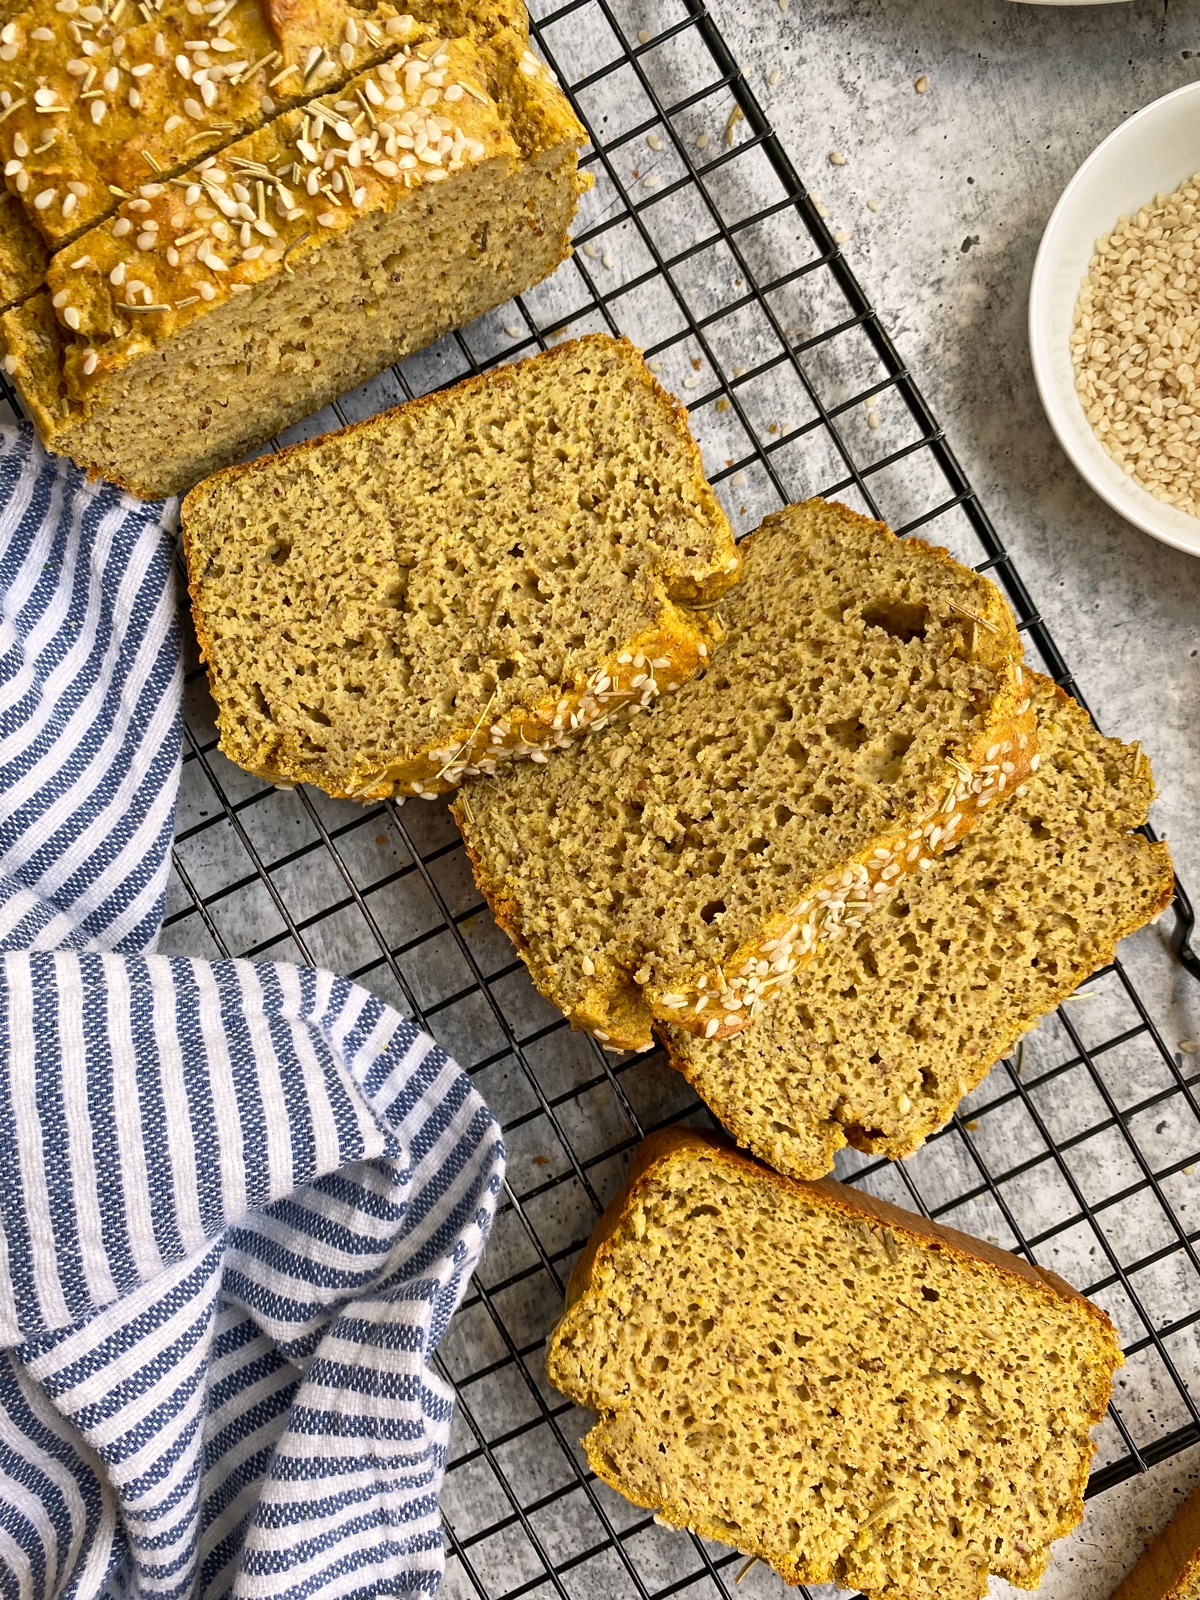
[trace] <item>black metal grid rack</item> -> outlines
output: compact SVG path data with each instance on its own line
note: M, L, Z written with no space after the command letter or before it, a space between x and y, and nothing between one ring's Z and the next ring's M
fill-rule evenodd
M572 1262L643 1132L703 1112L658 1054L612 1058L542 1003L480 901L444 803L350 805L305 789L283 793L246 776L219 756L202 671L189 674L185 772L163 950L314 962L349 974L420 1020L467 1068L504 1123L511 1158L505 1197L487 1258L437 1358L459 1399L443 1502L450 1551L446 1595L496 1599L730 1594L743 1561L732 1551L663 1529L590 1477L576 1443L583 1420L545 1384L541 1356ZM1075 685L933 416L776 139L702 0L567 0L537 17L534 36L589 129L596 186L580 208L574 257L546 285L378 379L298 431L314 432L594 327L629 334L687 406L711 477L739 531L784 502L822 492L942 543L1003 583L1034 662L1074 692ZM990 1075L944 1131L902 1166L846 1154L839 1175L1052 1266L1110 1309L1129 1359L1100 1439L1093 1494L1200 1439L1200 1173L1199 1056L1178 1048L1200 963L1188 945L1192 909L1179 890L1172 949L1164 931L1149 929ZM777 1580L759 1566L738 1592L777 1592Z

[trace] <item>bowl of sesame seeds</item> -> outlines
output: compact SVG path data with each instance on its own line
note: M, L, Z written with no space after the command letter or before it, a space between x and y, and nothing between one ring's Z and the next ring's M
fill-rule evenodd
M1075 468L1103 499L1129 522L1173 547L1200 556L1200 87L1197 82L1151 103L1108 136L1076 172L1050 217L1036 259L1030 291L1029 323L1031 358L1038 391L1052 428Z

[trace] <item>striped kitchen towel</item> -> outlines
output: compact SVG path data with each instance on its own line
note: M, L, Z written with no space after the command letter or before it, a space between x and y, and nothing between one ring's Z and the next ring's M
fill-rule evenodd
M295 966L186 960L150 954L161 919L179 767L180 680L170 507L142 505L44 455L28 430L0 429L0 1598L233 1597L261 1600L430 1594L444 1567L438 1494L448 1449L453 1398L429 1360L483 1250L502 1182L504 1154L496 1123L461 1069L409 1022L348 980Z

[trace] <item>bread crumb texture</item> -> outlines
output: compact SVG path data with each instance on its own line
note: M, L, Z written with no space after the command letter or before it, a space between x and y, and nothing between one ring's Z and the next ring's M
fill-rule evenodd
M482 891L527 962L535 983L574 1023L616 1049L650 1044L654 1016L711 1039L729 1037L750 1022L774 990L844 930L854 930L905 878L962 836L981 812L1019 786L1037 764L1034 724L1014 621L995 584L916 539L897 540L889 530L834 503L813 501L778 512L744 543L745 580L718 609L727 636L708 667L649 717L611 728L539 769L523 765L469 789L469 802L454 806Z
M280 116L169 182L153 177L122 200L115 214L57 252L48 269L46 289L0 318L8 369L48 446L148 499L178 492L410 353L536 283L570 253L569 228L582 187L576 159L586 136L551 76L516 29L502 29L486 39L428 40L406 47L341 87Z
M1132 831L1145 823L1154 792L1150 764L1139 748L1102 737L1083 710L1047 678L1029 674L1042 760L1021 793L988 811L973 831L900 889L876 914L770 999L755 1026L725 1041L705 1041L673 1027L661 1030L671 1058L734 1137L780 1171L808 1179L826 1173L843 1144L896 1159L912 1154L1018 1038L1114 955L1115 942L1169 905L1174 883L1168 847Z
M196 624L218 709L222 749L234 762L275 781L310 781L340 796L430 795L452 787L467 772L494 773L504 761L544 755L621 712L641 710L697 670L720 634L714 618L693 605L716 601L741 572L732 532L703 472L681 408L659 387L630 343L597 334L422 399L354 427L223 473L196 488L184 502L183 522Z
M1103 1416L1121 1353L1108 1317L1062 1282L992 1248L830 1182L799 1185L691 1131L652 1137L638 1154L633 1182L606 1213L571 1282L571 1300L548 1345L550 1382L599 1416L583 1443L595 1473L636 1504L659 1509L662 1519L766 1560L789 1584L833 1582L878 1600L982 1600L990 1572L1022 1587L1037 1587L1055 1540L1079 1522L1092 1445L1087 1430Z

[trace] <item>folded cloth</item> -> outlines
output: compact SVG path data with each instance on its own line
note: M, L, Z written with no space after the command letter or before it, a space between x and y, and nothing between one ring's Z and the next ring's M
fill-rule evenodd
M503 1148L495 1121L463 1072L413 1024L346 979L289 965L198 961L150 954L162 917L180 753L180 677L170 506L145 506L45 455L28 430L0 430L0 1597L27 1600L55 1597L330 1597L432 1593L444 1567L438 1494L448 1449L453 1396L429 1360L483 1250L503 1178Z

